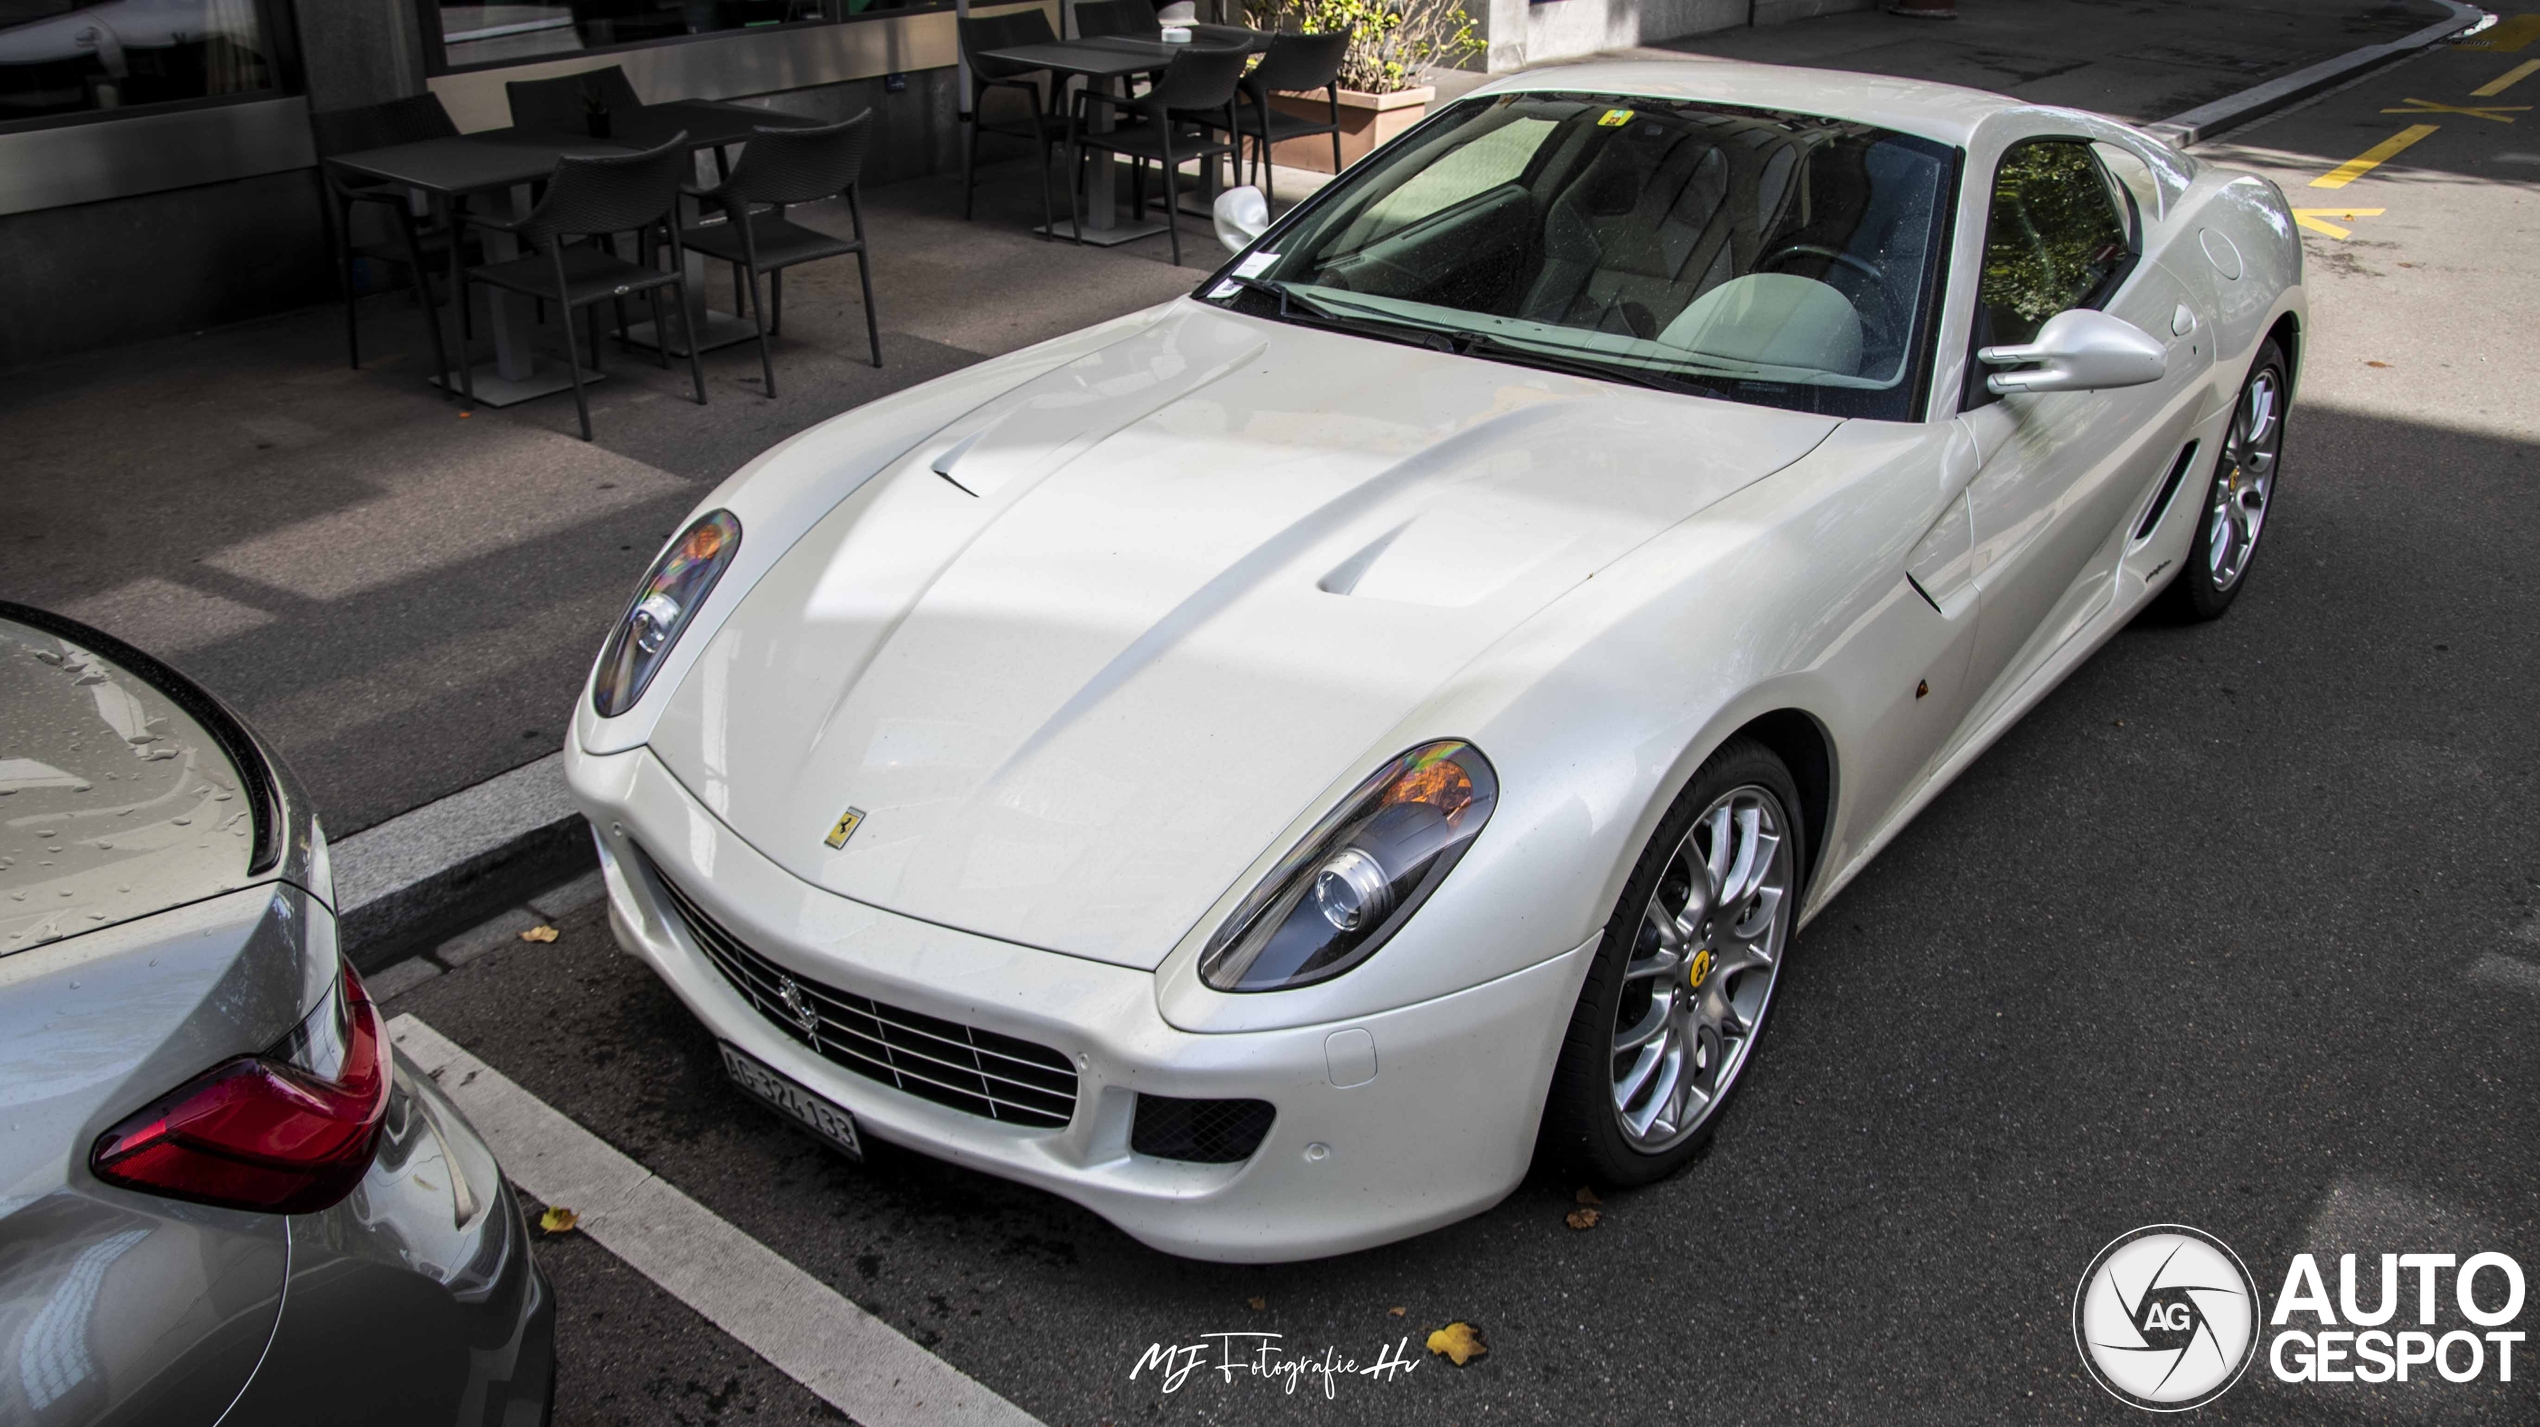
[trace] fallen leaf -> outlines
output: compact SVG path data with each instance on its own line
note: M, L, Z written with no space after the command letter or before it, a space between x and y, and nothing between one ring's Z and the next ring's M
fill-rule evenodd
M1603 1201L1591 1187L1583 1186L1576 1191L1575 1200L1578 1204L1589 1206L1601 1206Z
M1601 1214L1597 1208L1583 1207L1570 1211L1566 1216L1565 1222L1572 1230L1588 1230L1594 1228L1600 1222Z
M1249 1307L1255 1311L1266 1311L1266 1298L1261 1296L1253 1296L1248 1301Z
M574 1230L578 1223L578 1215L573 1209L552 1205L544 1210L539 1219L540 1229L551 1234L561 1234Z
M2387 368L2391 365L2386 362L2377 360L2367 360L2366 365L2373 368Z
M1457 1321L1429 1334L1425 1344L1430 1354L1447 1356L1459 1368L1489 1351L1478 1329L1466 1322Z
M528 929L520 933L520 939L526 942L543 943L553 943L559 938L559 932L554 926L541 924Z
M1396 1306L1387 1310L1389 1316L1400 1318L1406 1316L1407 1312L1407 1307L1401 1306Z

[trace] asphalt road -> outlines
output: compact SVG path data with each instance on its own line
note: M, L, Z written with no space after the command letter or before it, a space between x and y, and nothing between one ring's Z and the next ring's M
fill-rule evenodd
M1061 1200L880 1146L861 1167L834 1156L724 1086L710 1040L587 909L550 946L514 945L395 1001L933 1351L1048 1422L2117 1422L2137 1419L2084 1375L2069 1320L2075 1281L2102 1243L2145 1222L2196 1224L2235 1247L2271 1301L2293 1253L2501 1250L2540 1270L2540 855L2540 597L2527 573L2540 543L2540 440L2529 395L2538 125L2404 107L2540 104L2540 79L2471 97L2532 52L2437 51L2208 151L2272 172L2303 207L2377 209L2308 233L2315 319L2278 499L2250 585L2221 623L2127 630L1969 772L1798 940L1766 1041L1707 1158L1663 1186L1610 1197L1594 1230L1566 1228L1573 1184L1532 1182L1489 1213L1402 1245L1314 1264L1226 1269L1155 1255ZM796 1422L835 1414L586 1241L543 1246L562 1293L560 1422ZM1195 1376L1171 1395L1129 1371L1144 1348L1217 1331L1276 1331L1292 1349L1361 1356L1460 1318L1485 1331L1488 1356L1317 1394ZM2290 1385L2260 1367L2201 1417L2233 1423L2540 1421L2540 1362L2518 1358L2515 1382ZM2310 189L2311 179L2414 123L2438 130L2343 189Z

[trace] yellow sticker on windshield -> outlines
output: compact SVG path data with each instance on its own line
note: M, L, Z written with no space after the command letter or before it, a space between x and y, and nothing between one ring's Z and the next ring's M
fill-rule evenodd
M1620 127L1628 124L1635 114L1635 110L1624 108L1607 110L1597 122L1599 127Z

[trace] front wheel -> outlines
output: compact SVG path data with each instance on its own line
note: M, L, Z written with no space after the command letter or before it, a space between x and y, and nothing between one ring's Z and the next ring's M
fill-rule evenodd
M1672 1174L1701 1150L1753 1053L1781 969L1799 899L1803 839L1794 782L1779 759L1755 741L1740 736L1711 755L1668 811L1639 860L1610 921L1576 1007L1547 1103L1541 1144L1546 1158L1602 1184L1626 1187L1651 1183Z
M2211 620L2224 613L2242 587L2268 519L2281 456L2289 388L2284 354L2272 340L2263 344L2238 399L2184 566L2164 596L2168 609L2179 618L2196 621Z

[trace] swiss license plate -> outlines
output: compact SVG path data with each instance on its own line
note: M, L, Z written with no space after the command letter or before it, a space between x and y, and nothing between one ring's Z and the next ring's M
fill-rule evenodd
M864 1158L853 1116L727 1042L720 1045L726 1071L740 1087L804 1125L852 1158Z

